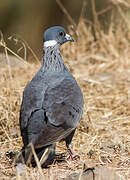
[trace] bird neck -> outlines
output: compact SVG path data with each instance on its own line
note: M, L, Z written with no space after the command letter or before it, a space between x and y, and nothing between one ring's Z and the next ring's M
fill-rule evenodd
M56 46L53 46L49 47L44 47L44 51L43 62L42 61L43 65L42 66L44 71L48 70L53 71L58 71L56 72L63 71L67 71L65 70L69 71L68 70L64 63L61 55L60 48L57 48Z

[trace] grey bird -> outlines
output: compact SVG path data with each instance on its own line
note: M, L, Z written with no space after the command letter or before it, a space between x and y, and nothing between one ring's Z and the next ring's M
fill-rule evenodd
M55 152L55 148L56 142L64 140L72 158L75 154L71 146L71 142L76 129L79 123L82 116L83 110L83 95L81 89L72 75L64 63L61 54L60 49L61 45L68 41L73 41L70 35L66 33L66 30L62 27L58 26L54 26L49 28L45 31L43 39L44 43L44 55L42 60L42 64L40 69L30 82L27 85L24 90L23 96L20 113L20 125L21 133L24 145L22 152L19 156L17 162L21 162L21 156L24 158L24 162L27 164L31 150L29 144L32 144L34 148L39 159L40 159L45 151L48 147L52 150L49 151L48 159L47 157L46 162L54 156ZM44 161L44 165L46 164Z

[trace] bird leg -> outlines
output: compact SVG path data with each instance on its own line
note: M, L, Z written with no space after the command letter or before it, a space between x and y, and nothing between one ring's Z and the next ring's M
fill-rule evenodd
M72 160L73 159L78 158L76 157L80 158L80 156L72 149L71 144L72 139L74 135L76 129L74 129L65 139L67 149L68 149L70 155L69 155L68 159Z
M80 157L72 148L71 144L67 145L67 148L69 152L69 157L67 159L73 160L74 159L80 158Z

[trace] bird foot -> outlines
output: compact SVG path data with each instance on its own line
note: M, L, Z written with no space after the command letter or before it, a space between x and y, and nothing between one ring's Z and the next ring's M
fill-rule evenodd
M80 155L78 153L74 152L72 153L74 154L69 154L69 157L68 155L67 160L75 160L80 159Z
M79 159L81 157L77 154L79 153L76 153L72 148L70 144L68 147L69 155L67 159L70 160Z

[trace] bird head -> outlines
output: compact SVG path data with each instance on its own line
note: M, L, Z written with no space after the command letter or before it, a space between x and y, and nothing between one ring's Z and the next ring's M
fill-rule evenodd
M43 42L44 40L44 47L54 46L57 45L61 45L66 42L69 41L73 42L74 41L70 35L66 33L66 31L63 27L59 26L55 26L48 28L44 33Z

